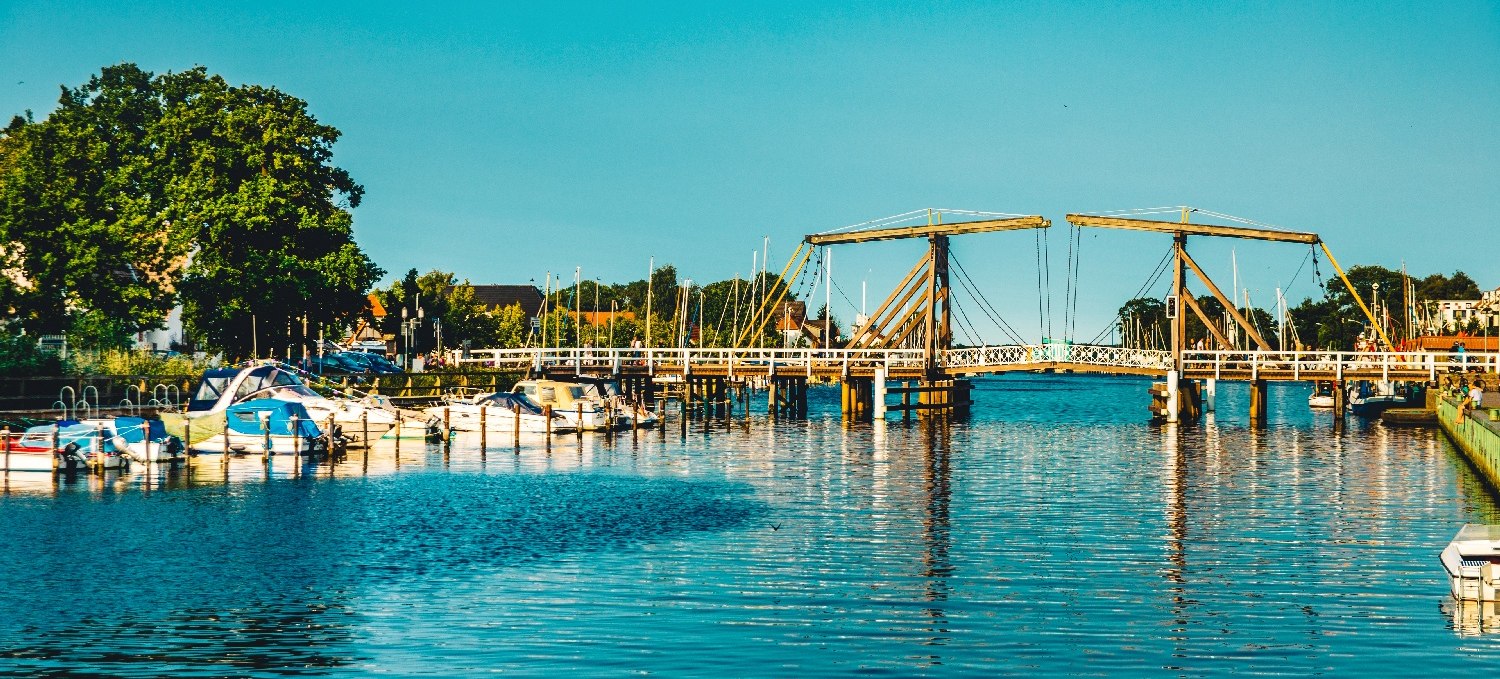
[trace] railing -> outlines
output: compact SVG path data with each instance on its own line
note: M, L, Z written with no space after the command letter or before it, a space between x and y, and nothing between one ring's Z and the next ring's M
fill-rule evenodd
M606 370L617 372L627 369L654 373L659 370L689 373L695 370L724 371L732 375L736 370L758 373L838 372L869 371L875 368L920 370L925 365L922 349L802 349L756 348L522 348L472 350L467 359L455 354L451 362L521 370L572 369L578 372Z
M1441 373L1500 373L1500 354L1448 352L1317 352L1311 351L1267 352L1201 351L1183 351L1184 372L1197 375L1211 374L1217 377L1224 373L1250 373L1253 380L1263 373L1291 373L1292 379L1300 379L1305 374L1341 379L1351 373L1366 377L1378 374L1383 379L1390 379L1392 375L1407 379L1414 374L1420 374L1435 382Z
M1038 365L1068 363L1120 368L1168 370L1172 362L1172 352L1165 351L1108 346L1057 343L1034 345L1002 345L948 350L943 353L942 367L955 370L1021 365Z

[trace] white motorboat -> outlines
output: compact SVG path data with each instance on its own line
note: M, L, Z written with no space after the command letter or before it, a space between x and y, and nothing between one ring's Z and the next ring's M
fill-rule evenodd
M1500 525L1466 524L1442 552L1440 559L1450 579L1450 591L1454 598L1463 601L1500 601Z
M1330 409L1334 408L1336 404L1336 400L1333 383L1324 381L1321 381L1317 383L1314 393L1309 396L1308 401L1309 407L1313 409Z
M511 393L522 394L535 403L544 407L551 407L553 414L560 414L570 428L591 431L613 430L629 427L630 421L621 412L600 395L599 391L590 384L541 379L519 381L512 389Z
M79 445L68 446L61 435L61 426L48 424L30 427L9 443L0 464L5 470L15 472L42 472L65 471L87 469L89 460Z
M488 433L511 433L516 431L519 419L519 430L523 432L536 433L548 431L548 419L542 407L520 393L487 393L472 398L452 401L445 405L429 407L422 412L427 416L440 419L446 414L450 428L456 431L478 431L482 429ZM560 412L554 412L551 417L551 432L556 433L569 432L577 430Z
M361 400L328 398L313 391L290 367L272 362L262 362L245 368L227 368L206 371L187 407L187 417L194 418L225 411L231 405L264 398L301 403L308 417L324 427L331 416L337 433L346 441L358 445L365 445L366 432L371 442L391 431L398 421L398 412L387 403L375 396Z
M168 434L161 420L147 420L136 417L118 417L108 419L102 418L81 420L82 424L101 428L109 437L109 444L133 461L169 464L184 459L185 448L180 438Z

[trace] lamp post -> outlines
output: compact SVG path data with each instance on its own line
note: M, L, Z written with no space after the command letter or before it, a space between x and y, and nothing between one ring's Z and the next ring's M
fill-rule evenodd
M402 349L401 358L402 366L404 370L409 370L410 342L408 335L408 320L409 312L408 308L403 306L401 310L402 321L401 326Z

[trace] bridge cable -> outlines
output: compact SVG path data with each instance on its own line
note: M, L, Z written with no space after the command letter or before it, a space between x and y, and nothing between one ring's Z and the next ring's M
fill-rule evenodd
M1071 342L1076 334L1076 326L1079 313L1078 304L1079 278L1081 267L1081 237L1084 229L1080 226L1074 228L1073 263L1073 269L1071 273L1071 280L1072 298L1071 303L1072 317L1070 326L1067 332L1067 339Z
M1052 335L1052 322L1051 303L1052 299L1050 283L1050 246L1048 233L1042 229L1042 247L1043 253L1042 258L1044 275L1046 282L1046 332L1043 337L1044 340Z
M1018 331L1008 323L993 305L979 290L978 286L959 261L950 250L950 260L954 266L954 270L959 274L958 281L981 306L981 309L998 328L1017 344L1025 344Z
M1139 298L1158 281L1167 269L1174 253L1175 245L1168 248L1162 258L1147 277L1145 281L1129 299L1135 299ZM1111 320L1102 331L1093 338L1089 343L1096 344L1106 335L1114 325L1115 320L1126 321L1117 314L1116 318Z
M1041 251L1041 229L1037 229L1033 231L1034 235L1034 250L1036 258L1038 315L1039 331L1039 339L1045 336L1043 302L1043 295L1044 295L1042 274Z

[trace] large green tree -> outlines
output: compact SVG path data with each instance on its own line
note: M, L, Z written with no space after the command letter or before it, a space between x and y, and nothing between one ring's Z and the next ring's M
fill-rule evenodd
M364 189L330 161L339 130L316 121L302 100L273 88L255 85L233 86L202 68L156 76L130 63L107 67L81 87L64 90L57 110L42 121L14 121L0 141L0 241L20 283L9 297L14 316L41 332L75 326L74 317L94 314L110 321L87 326L134 330L159 324L174 300L181 300L188 329L198 341L240 356L257 346L263 353L302 342L321 325L342 325L365 307L364 293L382 273L353 242L351 209L358 205Z

